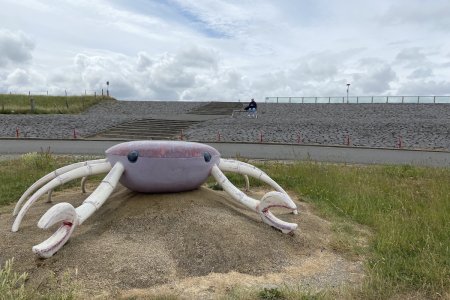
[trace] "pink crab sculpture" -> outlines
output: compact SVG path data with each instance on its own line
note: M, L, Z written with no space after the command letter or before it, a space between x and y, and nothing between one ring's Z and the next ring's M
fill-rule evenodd
M43 195L48 192L50 201L51 193L56 187L74 179L82 178L82 190L85 191L84 185L87 176L104 173L108 173L99 185L84 201L79 207L75 208L70 203L59 203L50 208L41 218L38 223L38 227L46 229L58 223L62 224L51 237L31 249L37 255L44 258L50 257L60 249L67 241L75 228L80 225L96 211L100 208L113 191L119 181L124 186L134 191L146 193L181 192L195 189L205 182L211 174L223 188L233 199L259 214L263 222L288 234L297 228L297 224L283 221L274 216L269 209L273 207L282 207L296 213L297 207L285 191L263 171L249 164L234 160L222 159L218 151L210 146L198 143L177 141L134 141L118 144L106 150L106 159L91 160L68 165L54 171L41 178L26 190L16 205L13 213L16 217L12 227L13 232L17 232L23 218L32 205ZM222 172L234 172L244 175L248 186L248 179L247 175L259 179L273 187L277 191L267 192L260 201L249 197L231 183ZM21 207L22 203L28 198L27 202Z

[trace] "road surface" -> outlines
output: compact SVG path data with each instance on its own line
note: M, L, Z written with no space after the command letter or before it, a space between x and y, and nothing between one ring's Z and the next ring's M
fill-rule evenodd
M349 147L342 147L307 145L276 144L256 143L258 144L246 143L206 143L216 148L224 158L234 158L239 157L253 159L282 160L307 160L325 162L341 163L364 164L404 164L421 166L444 167L450 167L450 152L436 151L427 151ZM17 154L21 154L31 152L49 151L55 154L72 154L103 155L105 150L122 141L76 140L53 140L31 139L0 139L0 155Z

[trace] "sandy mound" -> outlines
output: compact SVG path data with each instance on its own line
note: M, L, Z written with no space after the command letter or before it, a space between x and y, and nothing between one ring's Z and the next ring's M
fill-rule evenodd
M36 223L46 210L53 205L42 200L34 205L25 217L19 232L11 234L10 229L13 219L10 213L13 207L3 208L0 214L0 264L11 257L15 258L15 269L20 272L27 271L30 275L29 284L35 286L45 284L48 274L53 272L60 276L68 267L74 272L81 287L89 294L112 293L130 296L138 296L162 293L177 294L181 296L209 298L236 285L246 286L299 285L315 289L333 287L360 280L362 276L361 262L348 261L329 250L328 245L331 235L330 224L311 213L310 207L292 197L300 209L299 215L277 212L281 219L299 224L299 228L294 235L285 235L261 222L258 215L233 203L225 193L202 188L194 191L174 194L138 194L120 186L103 207L84 224L76 229L69 243L52 258L45 260L37 259L30 250L32 246L47 238L52 233L37 228ZM77 189L54 193L54 202L69 202L78 207L86 197ZM248 193L259 200L264 191Z

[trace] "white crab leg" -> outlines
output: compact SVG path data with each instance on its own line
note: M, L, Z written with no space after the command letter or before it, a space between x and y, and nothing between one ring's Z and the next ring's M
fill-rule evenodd
M86 189L85 187L87 179L87 176L83 177L81 181L81 185L82 193L86 193Z
M250 190L249 189L249 183L247 175L251 176L264 182L268 184L278 191L287 195L288 195L283 188L279 185L264 172L258 168L252 165L242 162L235 160L225 159L221 159L219 163L219 167L222 171L227 172L227 171L242 174L245 176L246 182L246 191ZM292 213L296 214L299 212L295 209Z
M20 207L25 199L37 189L44 185L46 183L60 175L77 168L84 166L93 164L102 163L106 161L106 159L99 159L95 160L90 160L88 161L75 163L67 166L62 167L46 175L37 181L31 186L27 189L16 204L15 208L13 212L13 216L16 216L18 214Z
M53 189L56 187L74 179L90 175L94 175L108 172L111 168L110 162L104 162L102 163L92 164L77 168L60 175L55 178L46 184L33 194L27 201L23 206L17 215L12 227L12 231L15 232L19 229L20 224L24 216L29 209L36 200L48 191Z
M282 207L293 211L297 209L295 204L286 193L276 191L270 192L263 196L263 198L259 201L248 196L232 184L219 168L217 165L212 167L211 173L216 180L231 197L248 208L258 213L264 222L280 230L284 233L289 233L297 228L297 224L283 221L274 216L269 210L271 207Z
M102 181L92 194L84 201L82 205L75 209L70 203L60 203L55 205L46 212L41 218L38 223L39 228L46 229L57 223L62 222L62 224L54 234L46 240L32 248L33 252L39 256L45 258L51 257L56 252L66 243L76 226L80 225L102 205L114 190L124 170L123 165L119 162L117 162L108 174Z
M124 171L124 166L119 162L117 162L108 174L102 181L98 187L93 191L89 197L84 200L83 204L76 209L77 214L79 219L79 226L88 218L98 209L101 207L116 187L118 182Z
M246 185L245 191L247 191L247 193L250 189L250 185L248 176L245 174L244 177Z
M227 171L241 174L250 176L260 180L268 184L278 191L287 194L284 189L280 186L266 174L266 173L254 166L246 163L235 160L225 159L220 159L219 166L220 170L227 172Z
M47 200L47 201L45 202L50 203L52 202L51 198L52 198L53 189L52 189L48 191Z

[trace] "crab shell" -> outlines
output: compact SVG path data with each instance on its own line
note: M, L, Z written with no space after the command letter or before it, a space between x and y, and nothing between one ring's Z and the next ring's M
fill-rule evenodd
M210 173L213 166L219 163L220 157L220 153L212 147L207 145L192 142L170 141L134 141L116 145L106 150L107 159L112 166L118 162L122 163L125 169L120 181L121 184L134 191L148 193L177 192L192 190L198 188L201 184L205 182Z

